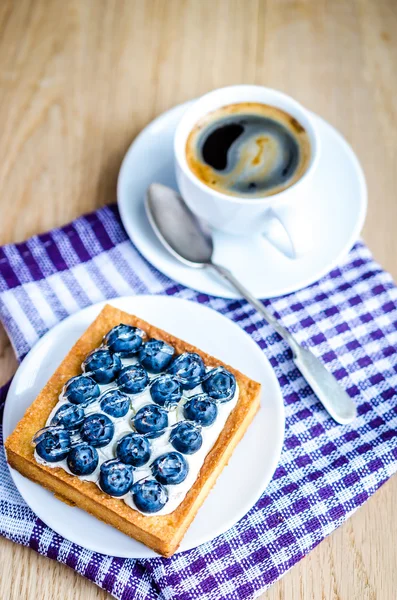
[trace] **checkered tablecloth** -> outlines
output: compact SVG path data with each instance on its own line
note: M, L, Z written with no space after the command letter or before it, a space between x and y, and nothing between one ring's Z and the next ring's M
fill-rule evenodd
M213 298L176 284L150 266L127 238L115 207L106 207L57 230L32 238L24 243L0 248L0 317L20 360L43 334L66 316L92 303L115 296L147 293L172 295L208 305L236 322L255 340L271 362L282 389L286 414L286 435L280 463L266 491L249 513L225 534L195 549L178 554L170 559L129 560L96 554L63 539L37 518L23 501L10 479L3 450L0 454L0 531L2 535L68 565L120 599L234 599L255 598L344 521L383 483L397 470L397 291L390 276L377 265L365 245L359 242L339 266L319 282L301 291L264 303L282 323L323 360L356 402L359 416L353 425L340 426L330 419L294 365L290 351L284 342L245 301Z

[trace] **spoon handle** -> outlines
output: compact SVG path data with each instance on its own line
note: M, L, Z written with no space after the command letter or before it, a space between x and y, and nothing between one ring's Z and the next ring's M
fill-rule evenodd
M212 268L235 288L264 318L290 346L293 354L293 359L296 365L325 408L333 419L340 424L347 424L354 420L357 414L354 402L331 373L327 370L323 364L310 350L299 345L293 336L283 327L279 323L260 301L253 296L245 287L229 270L222 266L210 262L208 266Z

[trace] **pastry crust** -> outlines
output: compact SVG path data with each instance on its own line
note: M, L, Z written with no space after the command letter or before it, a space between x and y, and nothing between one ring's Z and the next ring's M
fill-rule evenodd
M64 502L75 505L146 545L164 556L169 557L176 551L185 533L248 426L259 408L260 384L206 353L137 317L124 312L107 304L102 311L72 348L6 441L5 446L9 464L25 476L49 489ZM202 357L206 365L224 366L235 375L239 388L239 398L216 442L206 457L197 479L183 501L170 515L146 516L128 506L124 501L106 495L94 483L83 481L58 467L47 467L36 462L32 442L33 435L45 425L51 411L58 402L58 397L66 381L81 372L81 364L88 353L101 344L103 337L113 326L123 323L141 328L151 337L159 338L173 345L177 354L194 351Z

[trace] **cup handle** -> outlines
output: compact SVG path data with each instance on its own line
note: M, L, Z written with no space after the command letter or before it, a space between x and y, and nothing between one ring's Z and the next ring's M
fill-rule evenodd
M266 216L262 232L269 242L288 258L295 259L307 253L312 248L312 231L310 219L307 214L305 215L302 207L296 208L289 206L282 206L275 209L271 207Z

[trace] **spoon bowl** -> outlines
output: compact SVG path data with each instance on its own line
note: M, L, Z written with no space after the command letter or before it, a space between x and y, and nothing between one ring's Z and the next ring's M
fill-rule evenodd
M154 183L149 186L146 196L145 203L146 214L157 236L163 244L177 259L193 268L203 268L211 264L213 252L213 240L209 226L203 221L199 220L184 202L181 196L168 187L158 183Z

